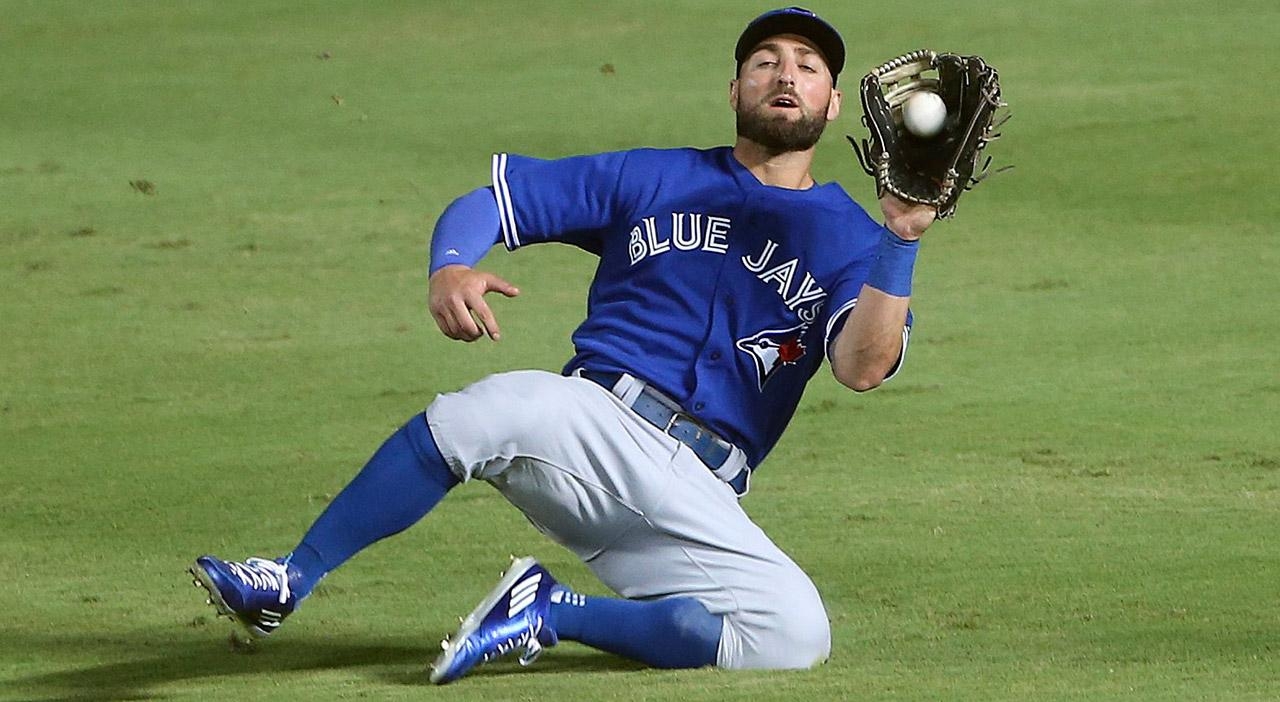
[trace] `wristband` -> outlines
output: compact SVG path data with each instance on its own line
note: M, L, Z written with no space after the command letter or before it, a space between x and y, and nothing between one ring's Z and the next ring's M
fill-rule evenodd
M866 284L890 295L900 297L907 297L911 295L913 270L919 247L919 240L909 241L900 238L886 228L876 252L876 256L866 280Z

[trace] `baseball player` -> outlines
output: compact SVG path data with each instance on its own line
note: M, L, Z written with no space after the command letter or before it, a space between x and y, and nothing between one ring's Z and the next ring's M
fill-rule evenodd
M432 667L430 681L447 684L481 663L517 650L526 664L560 640L576 641L658 667L803 668L825 661L831 647L828 617L813 581L743 512L738 500L789 422L806 384L826 357L838 381L856 391L871 390L895 372L904 357L911 321L908 306L917 241L936 215L933 208L882 199L885 226L876 222L835 183L816 183L809 171L819 137L842 110L837 78L845 62L845 46L835 28L806 9L791 7L765 13L748 24L733 50L738 69L727 94L738 125L733 147L635 150L550 160L500 153L492 159L491 184L456 199L438 219L431 246L430 311L444 335L464 342L501 335L485 294L518 295L515 285L474 267L497 242L512 250L548 241L572 244L599 257L585 320L572 335L576 353L560 374L532 370L497 374L436 399L389 438L287 556L231 561L202 555L190 570L216 607L258 637L272 634L326 574L372 543L413 525L459 483L480 479L494 486L543 533L576 554L619 598L587 597L568 589L532 558L518 559L449 639Z

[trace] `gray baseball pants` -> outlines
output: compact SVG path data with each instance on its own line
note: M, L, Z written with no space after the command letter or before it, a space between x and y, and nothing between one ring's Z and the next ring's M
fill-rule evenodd
M613 592L630 599L693 597L724 620L716 665L726 668L805 668L824 661L830 652L830 629L824 606L812 581L742 510L732 489L714 476L690 449L642 419L611 393L591 381L539 371L518 371L490 376L458 392L439 395L426 411L430 428L452 471L462 480L481 479L493 485L541 531L576 554Z

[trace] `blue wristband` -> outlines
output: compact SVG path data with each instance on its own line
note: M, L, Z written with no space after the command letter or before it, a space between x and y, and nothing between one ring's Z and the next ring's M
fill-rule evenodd
M885 228L876 253L876 257L866 280L866 284L890 295L900 297L910 297L912 289L912 275L919 247L919 240L909 241L900 238Z

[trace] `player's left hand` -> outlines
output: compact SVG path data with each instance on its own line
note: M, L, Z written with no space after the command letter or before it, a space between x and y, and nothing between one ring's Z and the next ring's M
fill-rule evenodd
M937 208L932 205L909 203L887 192L878 200L885 218L885 226L901 239L909 241L918 240L929 226L936 220Z

